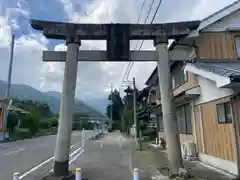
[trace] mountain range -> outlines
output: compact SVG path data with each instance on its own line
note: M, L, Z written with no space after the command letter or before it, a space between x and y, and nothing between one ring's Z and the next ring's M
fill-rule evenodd
M11 90L10 97L12 98L16 98L20 100L33 100L46 103L48 104L52 112L56 114L59 113L61 93L59 92L54 91L42 92L30 86L21 84L12 84L11 86ZM102 113L88 105L82 101L76 98L75 99L75 111L77 112L86 113L90 116L95 116L102 117L103 115ZM4 81L0 80L0 99L4 98L6 93L7 87L7 83Z
M111 104L110 100L109 102L107 95L106 97L92 98L91 97L83 99L84 103L85 103L93 108L98 110L99 111L103 114L107 113L106 112L106 108L108 104Z

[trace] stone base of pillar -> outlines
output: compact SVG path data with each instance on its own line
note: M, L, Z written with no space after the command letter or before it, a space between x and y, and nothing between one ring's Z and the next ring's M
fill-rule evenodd
M54 176L60 177L61 176L68 176L69 174L69 165L68 161L61 162L59 161L54 161L54 169L53 167L54 172Z

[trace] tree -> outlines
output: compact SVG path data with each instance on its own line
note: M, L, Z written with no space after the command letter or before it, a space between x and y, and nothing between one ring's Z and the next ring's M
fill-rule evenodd
M18 114L15 112L11 112L11 110L8 114L7 126L10 136L11 136L12 132L13 134L14 129L18 124L19 118Z
M51 127L57 127L58 125L58 117L56 116L54 116L47 119L51 124Z
M73 130L79 130L83 128L87 130L91 130L93 128L91 122L90 124L90 119L88 114L86 113L75 113L73 116Z
M130 127L132 127L134 123L134 117L133 100L133 96L134 90L132 88L128 87L129 88L125 89L126 94L123 98L124 103L124 107L122 113L121 123L122 127L122 131L125 132L129 133ZM135 89L136 93L136 97L137 97L139 92L137 88ZM140 108L139 107L139 105L136 101L136 109Z
M30 135L34 135L38 132L39 128L39 117L35 114L29 114L27 115L23 118L21 123L20 128L25 128L30 130L28 131L32 134Z
M110 119L111 117L111 109L112 111L112 120L116 122L113 125L113 129L119 129L120 131L121 127L121 114L123 106L123 104L122 100L120 96L120 94L116 89L111 93L113 94L109 94L108 99L112 101L112 103L107 106L106 109L106 114Z
M56 128L58 122L56 119L53 123L53 120L49 120L49 118L53 117L53 114L50 109L48 105L45 103L29 100L24 100L22 101L17 99L13 99L13 106L19 108L28 112L28 114L22 114L18 112L10 112L8 118L8 128L10 135L14 131L14 127L20 122L20 126L18 127L21 129L16 129L16 131L23 131L30 132L31 135L35 135L39 130L40 129L45 129L50 128L53 124Z

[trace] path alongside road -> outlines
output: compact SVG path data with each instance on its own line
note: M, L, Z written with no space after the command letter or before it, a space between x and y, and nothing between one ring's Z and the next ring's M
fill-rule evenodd
M44 136L32 139L28 139L20 141L0 144L0 180L12 180L12 172L18 171L22 173L21 179L26 179L32 180L34 176L34 178L51 170L52 166L55 145L56 139L56 135L52 135L48 136ZM81 131L77 132L73 132L72 136L71 145L71 153L76 152L77 149L81 148ZM93 131L85 131L85 137L91 136L93 135ZM37 171L30 171L36 168L37 166Z
M84 153L74 162L72 163L71 168L82 168L83 176L88 179L95 180L104 180L108 179L121 180L132 180L132 166L131 157L130 152L131 154L131 148L134 142L130 139L125 138L118 133L109 133L109 135L105 137L95 141L90 141L86 144ZM102 140L102 146L100 145Z

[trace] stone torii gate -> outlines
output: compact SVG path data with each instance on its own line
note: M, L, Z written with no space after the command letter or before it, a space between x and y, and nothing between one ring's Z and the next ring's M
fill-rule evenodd
M187 58L185 57L176 58L180 56L177 52L170 55L167 47L168 43L168 39L172 39L179 40L187 36L191 30L198 28L200 21L194 21L173 23L157 24L80 24L53 22L47 21L31 20L31 24L34 29L42 31L46 38L66 40L67 48L67 52L52 52L47 51L43 52L43 61L66 61L65 66L63 85L59 118L59 124L55 151L54 156L54 172L55 176L63 176L68 175L69 150L71 137L72 121L73 110L77 73L77 61L157 61L158 67L159 82L160 86L162 106L165 134L168 148L167 147L168 158L171 166L174 172L178 174L179 168L183 167L181 155L180 144L176 118L173 107L172 100L173 97L170 77L169 58L169 54L172 60L184 60ZM107 40L107 51L79 51L79 47L81 44L81 40ZM156 51L130 51L130 40L154 40Z

